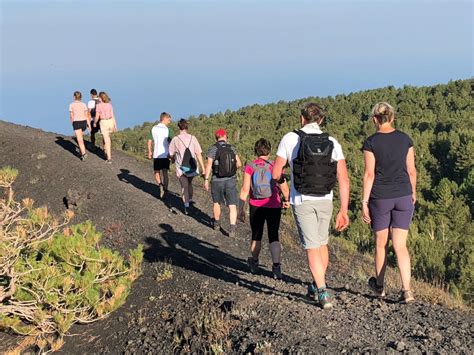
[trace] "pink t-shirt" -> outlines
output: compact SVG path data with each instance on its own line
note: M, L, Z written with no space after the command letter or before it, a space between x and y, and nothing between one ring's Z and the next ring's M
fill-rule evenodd
M169 146L169 153L171 157L174 157L176 165L176 173L178 177L182 176L184 174L180 168L185 150L188 146L191 152L191 153L196 160L196 165L198 162L196 156L203 153L200 145L196 137L182 130L179 135L173 138ZM197 166L196 172L192 174L186 174L190 177L199 175L199 170Z
M252 188L250 190L250 195L249 204L256 207L277 208L281 208L280 190L277 184L275 184L272 196L268 198L262 199L253 199ZM253 167L249 164L247 164L244 169L244 173L250 175L251 178L254 171ZM265 162L261 159L257 159L252 162L259 166L264 166ZM271 164L269 171L272 172L274 163L270 162Z
M73 101L69 106L69 112L73 112L73 121L82 121L87 120L87 116L88 110L86 104L80 101Z
M112 107L111 103L107 103L101 102L97 104L96 109L96 118L105 119L109 119L113 117L114 117L113 107Z

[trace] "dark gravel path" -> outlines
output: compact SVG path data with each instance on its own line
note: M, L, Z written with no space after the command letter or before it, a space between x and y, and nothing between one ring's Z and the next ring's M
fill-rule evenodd
M365 286L365 275L358 277L346 266L366 261L361 255L333 255L328 281L336 298L335 309L324 312L306 297L306 284L309 280L304 254L299 249L283 251L283 269L287 279L279 282L270 278L271 264L268 251L263 251L261 274L249 275L246 266L249 228L240 224L238 237L232 239L210 228L211 202L208 194L198 186L195 193L196 206L188 217L181 213L176 179L171 175L171 189L174 193L162 202L154 183L150 164L141 163L121 152L114 152L113 164L108 165L98 156L90 153L86 161L82 163L74 154L74 145L70 138L0 121L0 166L10 165L20 170L20 176L15 185L17 195L31 197L39 204L47 204L53 212L59 213L65 210L64 197L71 203L77 203L75 221L90 219L104 234L103 243L123 252L141 242L146 248L142 275L136 282L126 304L105 320L89 325L75 325L62 350L63 353L158 353L220 351L231 353L376 353L380 352L441 353L472 353L474 328L472 312L452 309L419 301L409 306L397 304L395 290L387 300L382 302L372 297ZM0 350L16 339L4 333L0 333Z

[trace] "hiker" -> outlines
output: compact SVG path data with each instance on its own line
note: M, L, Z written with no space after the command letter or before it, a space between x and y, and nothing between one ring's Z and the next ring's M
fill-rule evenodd
M163 198L168 191L169 180L168 173L170 165L169 154L169 146L172 136L168 127L171 122L171 115L165 111L160 114L160 122L154 126L150 131L147 144L148 150L148 159L153 159L154 173L155 179L160 189L160 198Z
M188 133L189 124L185 119L181 119L178 123L178 127L180 131L178 135L173 138L169 146L169 157L175 162L176 168L176 174L181 185L182 197L184 205L183 213L187 215L191 204L193 201L193 187L192 182L194 177L199 175L198 162L203 172L204 170L204 165L202 157L202 149L196 137Z
M83 135L83 132L87 129L91 130L90 119L88 113L88 109L85 103L82 102L82 95L80 91L75 91L73 95L74 100L69 106L70 118L80 151L80 158L83 162L87 155L86 152Z
M255 144L254 151L257 158L245 166L243 182L240 194L240 200L239 219L244 222L245 220L245 207L247 198L250 193L249 206L250 204L250 224L252 233L250 251L251 255L247 261L251 273L256 273L258 268L258 263L265 222L266 222L268 234L270 251L273 263L272 268L273 275L275 279L282 279L281 264L281 245L279 239L279 230L281 218L281 208L289 208L289 188L286 180L278 185L272 178L273 162L268 159L271 151L271 142L261 137ZM283 204L280 197L280 190L283 195Z
M292 181L290 193L290 201L301 241L303 246L306 250L309 267L314 281L308 288L308 295L318 299L320 306L324 309L332 308L331 296L327 290L325 276L329 261L328 244L329 229L333 210L333 188L337 181L339 185L340 209L336 217L335 229L340 232L349 226L348 210L349 196L349 181L346 164L341 146L336 139L321 131L320 126L325 118L322 108L315 103L306 103L301 110L300 123L302 128L286 134L280 142L272 175L276 181L281 182L282 169L288 162L292 172Z
M406 303L414 301L414 297L410 287L411 270L409 253L406 245L409 227L412 219L416 197L416 172L413 142L408 135L394 128L395 111L393 107L384 101L373 106L372 115L377 132L366 139L362 148L364 156L365 170L363 181L362 213L364 222L370 224L375 236L376 245L375 256L375 276L369 279L369 286L378 297L385 297L384 283L389 239L391 239L396 254L402 285L400 301Z
M239 201L237 189L236 185L237 181L236 177L237 169L241 167L241 162L236 149L233 145L227 143L227 132L223 129L218 129L215 133L216 143L209 148L207 152L207 163L205 173L204 189L209 192L209 178L212 171L212 181L211 194L213 202L213 226L214 230L221 230L220 218L221 216L221 204L226 204L229 209L230 228L229 233L229 237L234 237L236 233L237 209L237 205Z
M98 131L99 133L99 124L97 119L96 121L96 107L97 105L100 101L99 97L98 97L96 89L91 89L90 91L91 99L89 100L87 105L91 122L91 131L90 129L91 142L93 146L93 149L96 149L95 144L96 140L95 136Z
M106 92L100 92L99 97L101 102L98 103L96 107L96 118L99 122L100 128L103 138L104 147L106 158L106 162L110 164L112 162L111 147L111 133L116 132L117 128L116 120L110 98L109 97Z

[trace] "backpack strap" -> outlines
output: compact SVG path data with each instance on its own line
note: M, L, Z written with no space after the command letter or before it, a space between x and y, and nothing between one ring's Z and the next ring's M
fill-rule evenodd
M185 147L185 148L189 149L190 146L193 138L194 136L191 135L191 138L187 147L186 145L181 139L179 136L179 134L177 137L182 143Z

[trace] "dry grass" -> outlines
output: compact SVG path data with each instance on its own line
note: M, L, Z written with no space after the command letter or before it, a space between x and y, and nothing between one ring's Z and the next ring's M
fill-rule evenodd
M166 260L158 265L157 270L157 275L155 278L156 281L159 282L171 279L173 278L173 270L172 263L171 259L164 259Z

